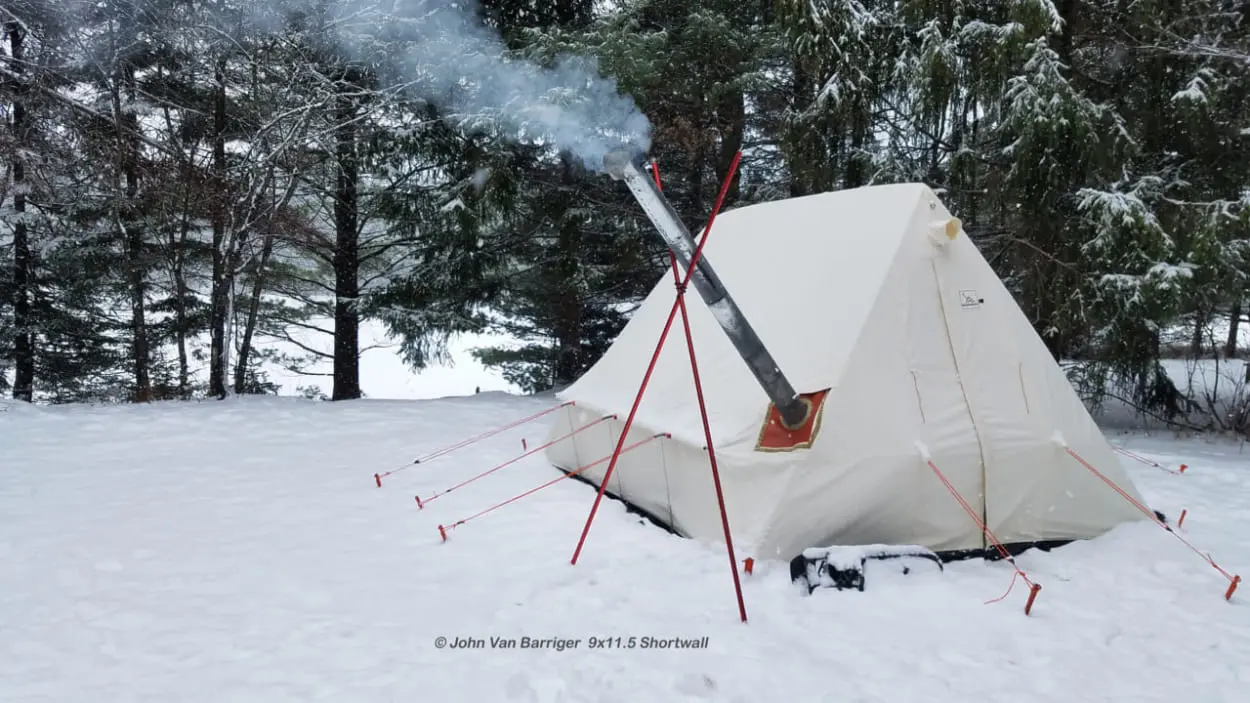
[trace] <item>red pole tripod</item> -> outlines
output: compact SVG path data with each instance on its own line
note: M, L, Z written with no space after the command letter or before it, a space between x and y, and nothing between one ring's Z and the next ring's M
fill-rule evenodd
M616 464L622 448L677 313L681 312L690 360L692 375L699 406L727 549L741 620L746 623L747 617L724 499L697 363L684 295L691 276L707 242L713 225L739 165L742 152L738 152L730 167L703 235L696 248L684 278L680 276L675 255L670 253L677 293L676 298L615 448L571 560L571 564L576 564ZM653 172L659 186L659 176L657 167Z

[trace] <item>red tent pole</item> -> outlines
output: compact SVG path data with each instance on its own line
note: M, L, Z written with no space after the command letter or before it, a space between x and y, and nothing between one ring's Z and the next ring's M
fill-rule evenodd
M698 370L691 330L683 298L679 298L682 317L690 357L693 379L699 406L712 475L716 493L736 596L742 622L747 622L747 617L727 513L706 406Z
M693 381L698 401L712 475L719 507L732 577L742 622L748 622L727 513L706 406L699 373L692 333L684 297L679 294L678 299L690 360ZM720 210L729 185L735 175L741 155L740 151L734 158L718 199L714 212ZM675 254L671 257L675 280L680 281Z
M710 234L717 212L713 210L702 238L694 252L683 280L678 286L678 300L675 300L635 399L625 423L595 500L593 504L571 560L571 564L576 564L611 476L614 470L626 436L633 423L638 408L679 309L679 303L694 272Z

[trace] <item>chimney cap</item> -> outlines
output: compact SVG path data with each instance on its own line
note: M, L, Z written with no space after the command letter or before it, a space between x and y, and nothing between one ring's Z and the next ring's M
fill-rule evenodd
M636 168L645 160L645 153L634 145L620 147L609 151L604 157L604 170L615 180L622 180L625 176L627 168L632 165Z

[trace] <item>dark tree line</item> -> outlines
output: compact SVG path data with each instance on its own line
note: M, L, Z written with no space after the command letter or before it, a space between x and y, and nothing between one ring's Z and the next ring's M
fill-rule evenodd
M150 400L272 391L262 363L300 369L323 357L332 363L333 399L359 398L360 324L383 321L416 368L439 360L453 334L503 331L520 346L479 350L480 359L529 391L567 384L596 361L665 266L664 253L627 193L568 153L522 138L497 113L453 111L418 76L455 66L392 66L410 47L423 0L99 0L6 0L1 8L0 99L6 116L0 218L0 382L15 398ZM884 182L921 181L938 189L1009 286L1056 358L1076 362L1073 376L1095 401L1108 387L1151 412L1176 407L1175 391L1159 363L1169 356L1232 358L1244 327L1250 231L1250 3L1243 0L654 0L482 0L478 20L498 33L514 59L552 65L565 55L591 57L648 116L667 194L694 229L706 215L737 151L744 153L728 206Z

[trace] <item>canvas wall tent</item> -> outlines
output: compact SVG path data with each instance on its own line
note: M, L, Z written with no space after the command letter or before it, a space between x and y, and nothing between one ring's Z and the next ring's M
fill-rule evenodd
M984 535L921 458L925 451L1001 540L1013 544L1090 538L1145 516L1065 452L1056 436L1140 501L1104 437L1010 294L934 193L924 185L904 184L861 188L750 206L720 216L704 253L793 384L801 393L829 389L811 447L762 452L757 446L770 402L697 295L686 296L734 542L756 558L792 558L807 547L882 543L923 545L939 552L986 548ZM663 350L627 442L664 431L673 436L621 456L607 490L686 537L721 544L723 537L685 341L676 339ZM655 287L602 360L560 395L576 404L561 411L549 431L552 440L609 413L626 418L676 293L670 276ZM624 422L613 419L555 444L546 452L553 465L570 472L612 453ZM598 486L608 465L604 463L582 474Z

